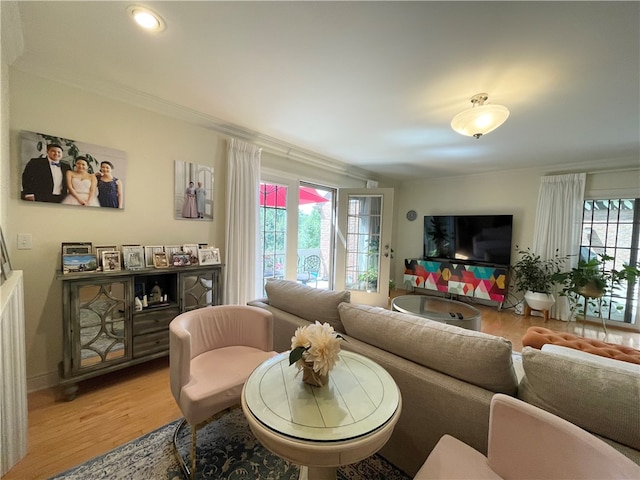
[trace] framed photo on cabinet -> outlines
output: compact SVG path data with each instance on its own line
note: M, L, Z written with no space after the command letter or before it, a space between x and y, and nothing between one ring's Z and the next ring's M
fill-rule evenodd
M62 268L63 274L87 272L96 271L98 266L96 255L92 254L63 254Z
M153 259L154 267L157 268L165 268L169 266L169 265L166 252L157 252L153 254Z
M198 263L198 255L199 245L197 244L185 244L184 246L183 244L183 249L184 253L189 255L190 259L190 264L193 265L197 265Z
M198 251L199 261L200 265L215 265L220 264L220 253L218 248L203 248Z
M192 265L191 264L190 259L190 255L183 252L181 252L173 254L172 261L173 266L179 267Z
M116 245L111 245L107 246L95 246L94 248L94 252L97 258L99 267L102 267L103 263L102 262L102 253L108 251L118 251L118 249Z
M167 259L170 265L171 264L173 263L173 256L175 253L179 253L183 251L183 246L181 245L165 245L164 247L164 251L167 255Z
M144 248L140 245L122 245L122 255L125 269L130 270L136 270L144 268L145 264L144 257Z
M101 252L102 260L102 267L104 272L111 271L121 271L121 256L119 251L115 250Z
M154 267L154 254L164 252L164 247L160 245L154 246L144 246L145 260L145 267Z

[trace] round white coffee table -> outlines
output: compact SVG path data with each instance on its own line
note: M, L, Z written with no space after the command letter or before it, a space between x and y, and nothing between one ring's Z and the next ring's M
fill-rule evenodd
M300 478L312 480L336 479L336 466L355 463L377 452L390 438L401 411L401 395L392 377L381 366L367 358L351 352L341 351L339 360L329 375L329 384L322 387L312 387L302 382L302 376L295 366L289 366L288 358L289 352L282 353L259 366L250 376L244 386L241 398L241 405L253 433L266 448L284 459L301 466Z

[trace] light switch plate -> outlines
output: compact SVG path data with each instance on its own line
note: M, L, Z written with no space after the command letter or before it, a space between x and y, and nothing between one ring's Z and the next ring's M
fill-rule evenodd
M18 236L17 248L20 249L31 249L32 247L32 235L28 233L19 233Z

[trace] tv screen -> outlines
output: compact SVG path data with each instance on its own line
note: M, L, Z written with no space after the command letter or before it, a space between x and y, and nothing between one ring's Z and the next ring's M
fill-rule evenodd
M510 265L512 245L512 215L452 215L448 216L424 216L424 259L440 259L465 261L471 263L480 263L504 265Z

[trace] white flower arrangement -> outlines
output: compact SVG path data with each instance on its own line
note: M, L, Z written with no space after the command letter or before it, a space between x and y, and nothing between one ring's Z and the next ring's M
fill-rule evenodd
M304 327L298 327L292 339L291 350L289 357L289 365L296 364L296 367L300 370L304 369L308 364L312 366L314 372L321 376L326 376L338 360L338 355L340 351L340 339L344 338L335 332L332 326L327 323L321 324L317 322Z

